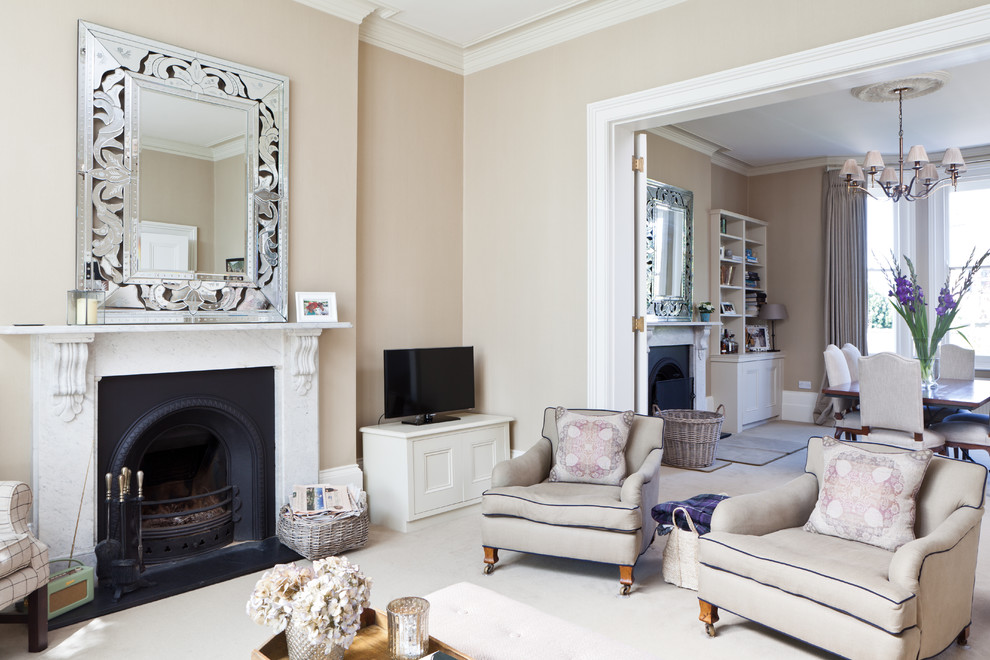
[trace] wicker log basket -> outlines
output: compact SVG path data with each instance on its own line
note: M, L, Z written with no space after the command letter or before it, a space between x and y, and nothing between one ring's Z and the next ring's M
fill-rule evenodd
M366 495L362 493L360 515L335 519L329 516L299 516L293 514L288 504L281 508L277 522L277 536L281 542L309 560L314 560L340 554L345 551L362 547L367 543L369 531L369 518Z
M664 420L663 433L663 441L664 445L662 463L673 467L692 468L708 467L714 463L717 444L721 434L721 427L724 420L724 406L720 404L715 412L683 409L660 410L655 403L652 412Z

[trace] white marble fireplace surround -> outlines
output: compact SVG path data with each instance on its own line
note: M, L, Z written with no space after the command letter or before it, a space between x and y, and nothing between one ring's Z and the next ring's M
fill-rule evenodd
M648 320L647 325L647 346L662 346L689 345L694 348L691 352L692 360L691 368L693 379L695 408L703 410L707 407L706 394L707 390L706 369L711 328L720 326L720 322L661 322Z
M319 461L318 338L324 329L351 327L351 323L239 323L225 324L58 326L11 326L0 329L0 334L31 334L33 489L35 493L34 522L40 538L50 546L50 557L68 557L75 536L74 557L95 564L96 518L105 502L97 496L104 478L96 473L97 383L105 376L114 376L274 366L275 382L275 502L288 501L293 484L317 482Z

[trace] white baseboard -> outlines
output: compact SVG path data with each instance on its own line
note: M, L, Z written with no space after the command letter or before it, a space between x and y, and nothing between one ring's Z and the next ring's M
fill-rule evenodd
M817 392L799 391L788 391L784 390L782 396L782 403L781 420L812 423L814 422L814 410L818 396Z
M319 482L325 484L341 485L352 484L363 490L363 470L356 464L352 464L319 471Z

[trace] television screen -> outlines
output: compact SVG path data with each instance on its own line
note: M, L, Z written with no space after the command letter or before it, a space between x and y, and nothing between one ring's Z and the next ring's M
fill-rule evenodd
M385 418L420 416L418 423L447 420L432 419L436 413L472 409L475 404L473 347L449 347L441 348L395 349L384 351Z

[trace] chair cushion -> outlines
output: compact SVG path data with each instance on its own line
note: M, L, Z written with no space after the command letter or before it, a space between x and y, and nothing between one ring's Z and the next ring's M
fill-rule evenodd
M945 421L934 425L931 429L941 434L949 444L955 443L990 447L990 427L986 421L987 417L970 413L962 413L948 416Z
M0 537L0 577L6 576L17 571L26 566L30 565L32 556L32 537L28 534L5 534Z
M554 457L554 463L549 475L549 481L588 483L608 485L620 485L626 474L625 449L634 417L633 411L610 415L583 415L558 406L555 412L558 436L559 440Z
M621 487L560 482L544 482L533 486L513 486L489 489L482 498L482 513L486 516L509 516L546 524L593 528L626 532L634 532L641 529L643 523L640 508L620 501Z
M748 579L815 602L842 613L846 613L893 634L899 633L917 624L917 600L911 591L888 580L888 569L894 553L872 545L807 532L800 528L791 528L761 536L742 535L725 532L714 532L700 537L700 561L703 565Z
M876 453L826 437L823 441L824 470L818 501L804 529L808 531L866 543L890 550L894 550L915 538L916 497L933 454L930 450L907 451L892 453Z

